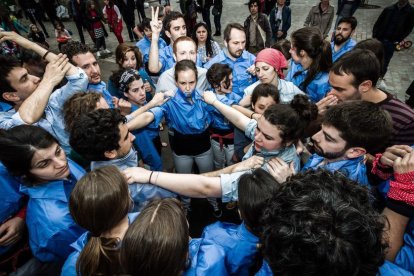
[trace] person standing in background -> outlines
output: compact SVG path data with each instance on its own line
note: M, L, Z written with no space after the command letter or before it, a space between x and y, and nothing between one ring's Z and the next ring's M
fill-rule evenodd
M135 26L135 12L134 14L135 9L135 5L134 0L118 0L117 5L119 9L125 23L129 36L131 42L133 42L138 39L138 38L133 31L133 29Z
M330 5L329 0L321 0L319 4L311 8L307 17L304 23L304 27L317 27L321 32L325 38L327 37L332 25L333 20L334 16L334 6Z
M276 6L273 8L270 14L269 19L270 24L272 31L272 37L275 42L281 39L285 39L287 37L287 33L291 25L291 9L285 4L286 0L277 0Z
M271 43L271 39L272 35L270 26L266 15L260 12L261 6L259 0L250 0L248 4L250 14L244 22L244 26L246 34L246 50L251 53L255 54L262 50L266 47L269 48Z

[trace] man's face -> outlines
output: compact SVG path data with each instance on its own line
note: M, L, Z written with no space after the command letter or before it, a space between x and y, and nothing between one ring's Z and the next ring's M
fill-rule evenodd
M277 4L281 6L285 4L286 0L277 0Z
M182 60L190 60L196 63L197 54L196 45L191 41L180 41L176 46L176 53L174 53L174 56L177 62L181 61Z
M152 38L152 32L151 28L144 28L144 34L151 42Z
M23 101L29 97L37 88L40 82L40 78L29 74L25 68L21 67L14 67L9 73L6 78L9 82L11 87L16 91L15 94L18 98L17 101ZM14 91L9 91L12 92Z
M346 143L345 139L341 138L340 133L335 127L323 124L322 123L321 129L318 133L314 134L311 139L314 145L313 146L316 153L317 154L327 159L331 160L340 159L344 158L347 150Z
M179 37L186 36L187 32L187 30L185 22L183 18L178 18L178 19L171 21L170 28L167 32L166 30L166 34L171 40L173 42L179 38Z
M252 3L249 7L249 8L251 15L256 16L254 15L258 14L259 9L257 3Z
M234 58L239 58L242 54L245 49L246 41L246 37L245 32L237 29L232 29L230 33L230 40L227 42L225 42L225 46L226 46L230 55Z
M343 22L337 26L335 33L334 41L335 45L341 45L345 42L352 36L353 32L351 28L351 24L344 22Z
M74 64L84 70L88 77L89 83L94 84L98 84L101 80L101 76L100 67L94 55L90 52L83 54L79 54L75 56L73 56L72 60Z
M343 75L336 75L332 70L329 74L329 84L330 84L332 88L328 95L334 95L338 99L338 103L339 103L351 100L360 100L361 98L361 94L358 90L358 89L353 86L354 76L343 73Z
M134 139L135 141L135 136L130 133L126 124L122 122L119 126L120 135L119 146L120 146L117 151L117 155L116 159L122 158L123 157L127 155L131 149L133 144Z

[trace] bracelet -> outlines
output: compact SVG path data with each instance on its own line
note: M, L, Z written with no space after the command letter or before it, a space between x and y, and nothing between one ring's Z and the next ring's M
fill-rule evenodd
M149 184L152 184L151 181L152 176L154 172L155 171L151 171L149 179Z
M254 114L258 114L255 112L254 112L250 115L250 119L253 119Z
M45 60L47 56L51 51L50 50L46 50L48 51L43 55L42 59Z

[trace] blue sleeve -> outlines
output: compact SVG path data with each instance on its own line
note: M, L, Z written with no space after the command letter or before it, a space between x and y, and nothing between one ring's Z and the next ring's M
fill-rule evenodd
M309 96L310 100L314 103L316 103L326 96L326 95L330 90L331 88L328 82L323 80L324 78L320 79L314 79L308 86L306 90L306 94Z
M148 130L145 128L133 132L136 138L134 142L145 164L149 165L151 170L156 171L163 171L162 160L157 150L154 145L153 140L148 133Z
M120 98L124 98L124 96L120 94L119 90L112 81L110 78L108 81L108 91L111 96L114 96Z
M414 273L414 238L411 234L407 233L405 234L404 235L404 244L398 253L395 259L395 264L402 268L403 268L410 271L410 272Z
M379 273L376 275L381 276L413 276L413 274L396 265L395 264L388 261L385 261L383 265L379 267Z
M152 123L147 126L147 127L151 126L158 126L161 122L164 117L164 109L166 106L166 104L165 104L161 107L156 107L152 108L149 110L147 111L153 113L154 117L154 119Z
M75 252L71 253L65 262L62 269L61 275L64 276L77 276L76 269L76 263L80 253L79 251L73 251Z

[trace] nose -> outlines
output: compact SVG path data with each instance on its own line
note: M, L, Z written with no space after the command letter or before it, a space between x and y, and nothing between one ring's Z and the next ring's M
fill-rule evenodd
M93 69L91 69L93 73L97 73L98 72L97 67L97 66L92 65L91 68Z
M254 140L257 142L261 142L262 141L262 137L261 132L256 129Z
M56 157L55 160L55 167L58 168L64 168L62 167L66 166L67 160L65 156L60 156L62 157Z
M320 139L322 132L322 130L321 130L312 136L312 140L313 140L317 143L321 142L320 141Z
M135 139L136 138L135 135L134 135L130 132L129 131L129 136L130 142L133 142Z
M332 95L337 97L337 94L335 89L333 87L327 94L327 96Z
M187 92L191 91L190 90L190 84L186 84L186 86L185 87Z

